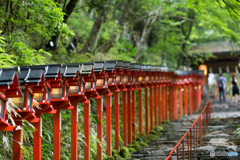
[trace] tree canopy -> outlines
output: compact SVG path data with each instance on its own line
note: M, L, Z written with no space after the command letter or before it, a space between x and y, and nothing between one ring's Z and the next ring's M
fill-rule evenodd
M203 55L189 53L190 48L198 43L213 41L233 41L239 46L240 35L239 33L240 11L240 0L0 0L0 67L3 68L24 65L30 65L60 63L69 63L90 61L119 59L148 64L159 64L165 66L170 66L176 69L181 69L185 64L201 62L205 58L212 57L211 53ZM44 122L43 127L43 133L44 135L42 141L43 159L52 159L52 120L51 115L43 115ZM62 111L63 120L62 137L63 143L61 154L64 159L69 159L70 155L70 134L69 129L70 123L69 119L70 111ZM0 134L1 140L0 159L11 159L11 133ZM32 143L26 143L23 147L23 158L27 159L31 159ZM31 125L24 125L24 141L29 142L32 137L32 132ZM91 150L93 158L96 152L96 133L93 128L91 131ZM95 110L93 110L91 116L91 127L95 127L98 120L96 116ZM83 156L83 138L79 138L80 143L79 152ZM79 108L79 123L83 122L83 112ZM79 137L83 137L83 129L79 127ZM102 146L106 146L105 140ZM104 115L104 123L106 120Z
M238 44L239 36L239 10L240 2L236 0L167 0L79 0L28 0L24 1L14 0L0 0L1 31L1 50L6 56L2 63L10 66L19 65L26 65L48 63L60 63L79 62L95 60L121 59L144 63L168 65L178 68L190 62L202 61L203 55L196 54L192 55L188 53L189 49L197 43L222 40L234 41Z

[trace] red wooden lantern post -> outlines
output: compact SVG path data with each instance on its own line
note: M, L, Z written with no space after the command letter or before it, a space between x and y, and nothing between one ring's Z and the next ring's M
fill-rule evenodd
M203 96L202 97L203 92L202 94L204 82L204 76L208 76L207 75L204 71L201 71L200 76L201 81L200 79L201 88L200 91L200 96L201 100L200 101L200 106L201 104L201 103Z
M145 65L144 70L146 76L145 77L145 85L146 83L145 90L145 134L148 135L149 133L149 116L148 101L152 101L151 100L151 99L149 100L148 93L148 89L151 83L151 66L149 65Z
M115 150L120 151L119 141L120 129L120 124L119 119L120 121L119 105L120 101L119 100L119 96L120 88L122 88L121 81L121 76L123 72L123 61L119 61L120 60L116 61L109 61L105 62L105 70L107 75L109 79L108 80L108 86L109 90L114 92L114 108L115 126ZM118 88L118 84L119 84L119 88Z
M130 78L129 77L130 69L130 62L124 62L123 65L123 81L122 79L124 86L125 87L127 88L122 90L123 98L122 102L123 104L123 136L124 146L127 147L128 141L128 127L127 129L128 125L127 126L128 122L127 116L128 112L129 105L128 107L126 106L131 104L128 103L128 100L130 100L130 95L127 96L127 91L128 91L127 87L130 83L129 84L130 80L129 82Z
M159 120L161 125L163 120L164 122L164 117L163 112L164 114L163 101L163 92L162 94L163 90L164 83L163 76L163 72L164 72L162 68L164 67L159 67L160 70L159 75L159 85L160 85L158 93L159 101Z
M170 94L168 94L171 86L172 85L172 81L171 78L174 74L173 70L171 68L167 68L167 78L166 76L167 80L167 86L165 92L166 97L166 101L165 106L166 106L165 113L166 120L170 119L168 117L168 116L170 109L169 110L169 105L171 100L170 99Z
M165 112L166 108L165 106L166 100L164 99L168 98L164 96L166 96L165 93L165 89L167 84L166 81L167 68L165 67L161 67L161 87L162 85L161 90L161 105L162 111L161 113L162 121L165 121L166 120L165 116ZM170 89L169 91L171 91ZM171 110L171 107L170 108ZM170 113L171 115L171 112Z
M165 120L168 120L168 112L169 108L170 94L168 94L169 87L171 86L170 79L171 69L167 67L166 69L165 78L166 85L164 90L164 94L165 100L164 98L165 103L164 101L165 106L164 113Z
M193 82L192 75L193 77L192 72L193 71L188 71L189 85L189 115L192 115L193 109Z
M74 108L74 106L72 106L69 99L68 100L69 92L69 84L66 78L65 71L66 73L67 66L64 66L60 68L60 72L62 80L58 77L59 78L54 81L51 81L51 86L52 88L51 93L51 97L50 101L54 108L55 109L57 110L56 114L53 115L53 158L54 160L58 160L62 157L60 156L61 152L61 109L65 109L70 110Z
M170 73L170 80L169 95L171 96L168 96L173 98L173 99L172 101L169 97L169 107L173 109L171 109L172 111L171 110L172 118L170 118L168 119L174 119L174 111L173 113L174 109L173 111L174 101L174 91L173 93L174 89L173 91L174 87L173 88L174 84L174 80L175 82L174 75L175 77L173 70L171 70ZM170 108L169 110L169 117L170 117Z
M188 72L186 71L183 72L184 84L184 110L185 116L188 115L188 95L187 97L188 93L187 95L187 89L190 87L187 87L189 83L188 74Z
M0 131L12 131L14 128L15 127L8 123L8 119L6 111L8 98L22 97L22 93L20 88L18 79L17 72L21 68L11 68L7 69L1 69L0 72L0 112Z
M127 135L128 137L127 130L127 87L126 89L125 85L128 85L128 74L130 71L130 62L124 63L123 62L118 60L116 64L116 70L117 74L116 77L116 82L119 89L122 90L122 102L123 112L122 116L123 122L123 136L124 146L127 147L128 142Z
M124 83L126 88L127 88L127 106L128 106L125 110L123 107L123 119L124 121L127 120L127 123L122 125L126 125L127 135L127 144L132 144L132 93L133 89L132 84L132 77L130 69L130 62L123 62L123 67L124 71L123 82Z
M13 132L13 159L16 160L21 160L22 158L22 148L20 144L24 143L23 142L23 135L21 127L22 125L22 119L24 119L28 121L28 122L35 123L39 122L39 118L35 115L35 112L33 108L33 97L35 93L45 93L47 92L46 87L46 85L44 77L44 70L41 68L35 68L21 67L21 73L18 73L19 83L20 81L21 88L23 95L23 97L19 97L17 98L15 103L18 108L17 112L20 115L14 118L17 125L21 126L16 128Z
M84 142L85 142L84 147L84 160L90 160L90 106L90 98L96 98L97 100L97 112L99 117L99 121L102 117L102 99L98 94L97 90L96 89L96 79L95 75L93 71L94 63L92 62L86 62L88 63L83 63L80 72L81 77L82 77L85 82L85 94L88 100L84 101L84 137L85 135ZM99 123L97 127L97 136L100 142L102 142L102 123ZM100 144L98 144L97 149L97 154L100 158L101 157L102 151Z
M159 124L157 123L158 119L158 111L157 96L157 88L159 87L157 81L158 83L158 78L157 74L158 70L158 66L151 66L152 75L151 80L153 85L152 86L152 93L154 98L152 99L154 99L153 104L154 108L153 106L153 111L154 117L153 115L154 119L154 122L152 127L155 126L156 126Z
M120 90L123 90L123 95L125 95L123 99L125 99L125 101L122 102L124 107L122 108L127 108L125 107L126 105L126 94L125 94L127 90L125 87L125 85L123 83L123 61L121 60L117 60L116 63L115 67L116 71L116 75L115 82L117 86L116 88L114 84L113 83L113 87L109 86L112 91L113 88L114 92L114 100L115 122L115 150L120 151L119 141L120 129L120 121L119 123L120 118L119 103L120 103L119 96L120 96L119 94ZM124 141L124 146L127 146L127 141ZM111 77L114 75L110 74L109 77Z
M182 71L180 71L180 82L179 93L179 97L180 111L180 117L183 117L183 107L182 94L184 83L184 72Z
M105 95L106 97L106 118L107 124L106 122L107 136L107 154L108 156L112 156L112 145L111 122L111 116L112 98L112 94L109 89L108 86L110 82L111 84L112 88L115 83L114 84L115 68L115 63L107 62L106 61L104 66L104 61L99 61L101 62L95 62L94 67L94 73L96 77L97 81L96 82L96 88L99 95L101 96ZM108 72L110 76L110 74L113 73L112 77L111 78L108 76ZM102 159L102 154L100 157L98 153L98 159ZM100 122L98 123L102 123L102 119L99 119ZM102 115L97 115L100 117L102 117ZM102 139L99 141L102 142ZM100 148L100 144L98 144L99 146ZM100 112L99 110L98 114Z
M80 72L82 68L82 65L80 64L70 64L66 65L63 65L63 67L61 69L63 73L62 75L63 77L67 82L69 86L69 89L68 98L74 107L71 111L71 159L73 160L77 160L78 158L78 103L83 103L87 101L88 101L84 93L85 91L85 82Z
M174 73L174 72L169 73L171 74L172 81L171 81L169 89L169 114L170 120L173 120L175 115L175 103L176 99L175 94L175 85L176 77Z
M179 85L179 71L175 71L174 80L175 78L174 83L174 119L178 119L178 103L177 92Z
M140 69L141 65L138 63L131 63L130 65L130 69L132 77L131 79L132 89L132 117L131 115L132 119L132 140L135 141L136 141L136 128L135 123L136 125L136 120L135 105L136 107L135 101L136 103L135 94L135 90L139 90L139 81L138 83L139 77L138 79L139 75L140 71L141 73L141 67Z
M153 97L154 83L153 84L155 76L154 75L152 72L152 70L154 70L153 68L155 67L151 66L150 81L149 79L150 84L149 82L150 92L149 90L150 94L149 97L150 95L149 101L150 99L150 130L153 130L154 128L154 117L153 104L154 100L153 102Z
M139 135L143 134L143 117L142 102L142 88L145 88L146 87L145 80L145 74L144 69L145 65L141 65L140 68L141 68L141 72L138 73L138 84L139 88L138 93L138 114L139 130Z
M197 109L197 102L198 104L197 95L197 87L198 89L197 82L197 71L192 71L193 73L193 111L194 113Z
M157 110L158 110L157 114L158 118L158 122L157 125L161 125L162 124L161 115L162 110L161 109L161 92L160 94L161 90L160 91L161 87L161 68L162 67L158 66L157 67L156 81L157 85L156 91L157 97L156 95Z

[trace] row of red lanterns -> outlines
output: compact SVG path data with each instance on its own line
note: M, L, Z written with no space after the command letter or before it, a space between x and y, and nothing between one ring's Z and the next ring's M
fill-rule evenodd
M148 124L148 88L150 88L150 129L153 130L153 126L160 125L163 120L168 120L168 111L170 115L169 120L176 119L178 115L176 89L182 87L186 90L186 86L189 85L189 115L200 107L201 92L200 87L203 83L203 71L174 71L167 67L145 65L118 60L120 61L103 61L64 65L58 64L51 65L29 66L0 70L0 131L9 131L13 130L13 159L19 160L22 159L22 151L20 143L22 143L22 129L17 128L8 123L8 118L6 112L7 98L13 98L17 107L17 116L13 117L16 125L22 126L22 120L24 119L34 124L36 129L33 140L33 160L41 160L42 114L53 114L53 160L60 160L61 142L61 109L71 110L71 159L78 159L78 112L77 103L84 103L84 133L85 137L84 154L84 159L90 159L90 101L91 97L97 100L97 111L99 122L97 125L97 137L99 140L97 147L97 155L98 159L102 159L102 148L101 144L103 137L102 123L103 101L102 97L106 95L107 141L107 155L111 156L112 144L111 122L112 92L114 93L115 129L115 149L119 151L119 136L120 132L119 119L119 92L122 91L123 103L123 133L124 147L136 140L135 90L138 90L139 104L138 103L139 113L139 133L143 134L142 115L142 88L145 88L145 134L149 133ZM187 92L185 92L185 115L188 107L187 100ZM40 108L34 106L34 99L39 103ZM168 107L167 102L167 98L172 99ZM160 98L165 102L161 104ZM182 116L181 109L179 114ZM180 101L180 109L182 103ZM155 124L153 122L155 116ZM162 87L162 94L160 89Z

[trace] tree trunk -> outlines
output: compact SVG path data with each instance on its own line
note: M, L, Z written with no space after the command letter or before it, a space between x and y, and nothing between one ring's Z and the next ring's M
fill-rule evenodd
M190 9L188 13L188 18L192 20L193 21L182 23L180 26L180 30L181 28L182 33L184 36L184 42L182 44L181 48L181 52L178 59L179 59L177 67L178 69L183 63L183 57L187 52L187 46L188 46L187 42L189 39L190 35L192 31L194 21L195 17L195 13L193 9ZM188 26L188 30L187 31L183 28L187 28L183 26Z
M65 14L63 19L63 23L66 23L69 17L73 11L78 1L79 0L70 0L65 9L63 7L63 11ZM52 49L53 51L57 51L59 39L60 39L60 34L58 33L56 33L56 35L51 37L52 42L53 40L54 46Z
M107 41L100 46L99 51L99 52L103 53L107 53L110 49L112 47L113 47L118 40L120 36L120 35L122 32L123 28L127 27L128 21L129 20L128 17L130 9L130 6L132 2L132 0L125 0L125 3L123 9L122 14L119 18L118 21L119 23L117 29L113 32L115 33L111 36L110 40Z
M143 48L143 47L146 43L146 41L152 28L153 23L157 20L159 13L161 9L159 8L156 14L155 14L152 12L150 12L146 23L145 24L142 34L140 41L140 45L138 46L137 51L135 58L136 63L139 60L141 52Z
M111 10L113 5L115 2L115 0L110 0L106 1L106 9L99 14L95 21L90 34L85 44L81 51L81 53L93 53L95 50L98 42L99 36L101 32L102 28L102 26L105 22L108 14Z
M66 23L69 17L73 11L78 1L79 0L70 0L65 9L63 8L65 14L64 17L63 23Z
M3 31L2 32L3 35L8 28L8 32L10 32L10 29L9 18L10 20L9 16L10 12L10 8L11 0L7 0L6 3L6 7L5 14L6 20Z

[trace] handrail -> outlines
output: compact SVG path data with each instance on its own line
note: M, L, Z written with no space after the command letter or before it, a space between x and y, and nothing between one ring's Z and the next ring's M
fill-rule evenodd
M182 150L183 155L183 159L185 159L184 143L184 139L185 139L187 135L188 155L188 159L191 160L192 156L192 139L193 137L194 155L196 155L196 146L201 146L202 142L202 137L206 134L206 130L208 125L208 123L211 118L211 101L209 100L206 104L204 108L198 117L193 123L189 129L178 142L175 146L171 151L165 160L172 160L173 153L177 150L177 160L179 160L179 148L181 143L182 143L182 147L183 151ZM193 134L192 136L192 132L193 130ZM199 130L199 132L197 131ZM198 128L199 126L199 129Z

